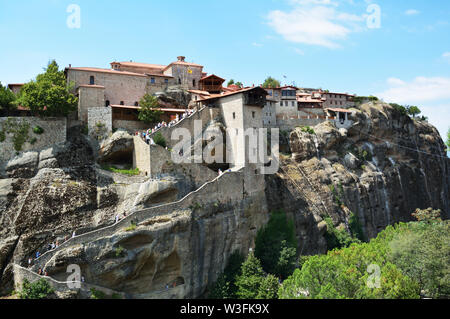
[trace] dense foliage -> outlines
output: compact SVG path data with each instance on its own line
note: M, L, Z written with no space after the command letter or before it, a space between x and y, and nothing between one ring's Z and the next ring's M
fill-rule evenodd
M246 261L241 266L241 274L236 277L237 295L239 299L276 299L279 285L277 278L272 275L266 276L261 265L261 263L251 251Z
M264 82L262 86L264 88L276 88L280 87L280 82L274 78L270 76L264 81Z
M153 137L155 144L160 145L160 146L165 148L167 145L165 138L162 136L161 132L157 132Z
M153 124L159 122L163 113L161 110L157 109L159 107L159 103L157 98L147 93L141 99L139 103L141 107L139 110L138 119L148 124Z
M285 212L281 211L272 212L269 222L266 226L259 230L255 242L255 256L261 261L263 269L268 273L276 275L277 277L286 278L291 274L295 268L297 241L295 235L295 231L293 221L288 219Z
M429 209L424 211L416 211L415 216L419 216L420 222L398 224L394 226L390 226L369 243L359 244L353 244L347 248L331 251L327 255L313 256L304 260L301 269L297 269L291 277L284 281L279 291L280 298L311 298L315 299L328 298L338 299L345 298L384 298L388 299L407 298L418 298L422 295L436 298L449 296L450 282L449 266L450 262L449 223L441 220L436 215L440 212Z
M219 277L217 281L210 292L209 297L213 299L237 299L237 291L238 289L235 283L237 278L241 273L241 266L245 260L243 256L238 252L234 252L230 257L227 266L224 271Z
M16 96L15 95L8 87L4 87L0 81L0 110L5 110L7 111L15 108L14 101L16 100Z
M31 283L26 279L25 279L22 286L22 290L19 293L20 298L23 299L48 299L50 295L52 295L54 292L53 288L50 285L45 279L40 279L40 280L33 283Z
M21 90L17 102L18 104L28 108L34 113L46 116L66 116L71 112L76 110L77 104L77 98L70 92L71 86L67 85L64 71L60 71L57 62L52 60L49 64L44 73L38 75L35 80L25 84Z

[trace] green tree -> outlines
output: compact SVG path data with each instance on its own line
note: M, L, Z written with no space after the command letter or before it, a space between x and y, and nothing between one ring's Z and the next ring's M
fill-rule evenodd
M241 270L241 274L237 276L236 283L237 289L238 287L237 294L238 298L243 299L256 299L259 293L259 289L264 278L264 272L262 268L260 260L256 258L253 252L251 252L248 257L246 261L242 265Z
M72 85L67 84L64 71L60 71L57 63L54 60L49 63L44 73L37 75L36 80L25 84L21 90L17 102L18 104L28 108L35 114L41 114L45 116L66 116L71 112L76 110L78 99L69 91L72 89Z
M396 234L390 244L389 260L401 269L403 273L416 281L419 285L420 289L427 297L436 298L450 298L450 292L450 249L450 223L441 219L439 210L426 209L428 210L417 210L414 215L420 222L411 224L409 230Z
M40 279L40 280L33 283L31 283L26 279L25 279L22 286L22 289L19 293L20 298L23 299L48 299L49 296L54 293L53 289L45 279Z
M0 81L0 110L4 110L8 111L15 108L14 101L16 100L16 96L15 95L8 87L4 87Z
M280 82L274 78L270 76L264 81L264 82L262 86L264 88L276 88L280 87Z
M148 124L153 124L159 122L163 113L161 110L157 109L159 107L159 103L157 98L147 93L141 98L140 103L139 103L141 107L139 110L138 119Z
M215 299L237 299L237 292L236 279L241 273L241 267L245 259L237 250L230 257L227 266L224 271L219 277L217 281L214 285L209 296L210 298Z
M255 256L260 260L265 271L280 277L285 278L291 274L295 267L296 253L297 243L293 221L288 219L285 212L281 211L276 211L271 214L268 224L258 231L255 243Z
M260 286L258 290L258 295L257 293L256 299L277 299L278 297L279 284L278 279L274 276L270 274L268 276L263 279Z
M408 114L412 116L414 117L412 118L414 118L421 113L421 110L416 106L408 106L407 109Z
M237 85L239 88L243 88L243 83L241 82L236 82L235 85Z
M229 86L235 84L234 80L232 79L230 79L227 84L227 86Z

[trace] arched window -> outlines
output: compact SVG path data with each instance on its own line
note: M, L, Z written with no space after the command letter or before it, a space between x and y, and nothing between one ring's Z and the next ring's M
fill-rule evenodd
M121 100L120 105L124 105L124 101L122 101Z
M179 78L178 81L179 84L181 84L181 78Z
M94 76L90 76L90 85L94 85L95 83L95 77Z
M110 101L108 100L106 100L105 105L106 107L110 106Z
M196 87L196 81L197 80L193 79L193 87Z

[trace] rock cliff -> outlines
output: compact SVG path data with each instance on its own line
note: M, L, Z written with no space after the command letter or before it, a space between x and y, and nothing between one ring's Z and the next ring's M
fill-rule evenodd
M36 251L45 252L49 243L58 241L61 247L39 258L33 268L44 267L54 280L65 281L67 264L78 264L87 283L120 292L131 298L193 298L202 296L223 269L231 253L237 249L244 253L253 246L256 233L267 221L269 210L283 209L294 219L301 254L325 253L327 246L324 236L327 226L323 219L329 215L337 227L347 229L350 213L357 215L368 238L372 238L389 224L409 220L414 209L432 207L443 211L445 217L449 218L449 165L443 142L435 128L425 122L418 122L398 113L388 105L370 103L353 110L352 120L356 123L348 130L339 130L327 122L314 127L314 134L298 128L290 133L289 148L293 154L281 156L279 172L274 175L251 177L246 171L228 173L218 179L215 172L202 165L173 167L169 162L163 179L153 180L142 176L128 177L102 170L95 160L114 159L130 152L130 138L121 133L102 147L100 154L80 132L72 131L66 143L40 152L23 154L6 164L0 180L0 294L6 294L14 288L13 264L27 265L27 261ZM75 229L77 237L63 244ZM123 220L114 224L116 215Z

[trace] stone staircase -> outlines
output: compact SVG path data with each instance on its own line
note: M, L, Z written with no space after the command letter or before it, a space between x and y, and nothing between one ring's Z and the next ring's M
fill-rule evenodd
M34 260L34 265L29 269L23 267L14 263L14 274L16 283L22 283L23 279L27 279L31 282L42 278L48 280L52 286L65 291L68 289L67 282L60 282L48 276L41 276L36 273L39 268L45 270L46 266L58 252L75 245L87 244L96 240L99 238L111 236L133 223L137 225L152 218L171 214L171 212L193 207L199 202L205 203L205 199L210 203L223 202L229 200L242 200L243 195L242 190L230 189L229 184L239 183L244 177L242 172L243 168L239 168L226 172L212 180L204 184L199 188L178 201L157 206L146 209L133 212L115 224L76 236L69 239L57 248L43 254ZM109 289L88 284L82 283L85 291L89 291L90 288L96 288L113 293L117 293L124 296L124 294L113 291ZM168 293L165 289L158 292L153 291L150 295L160 293Z

